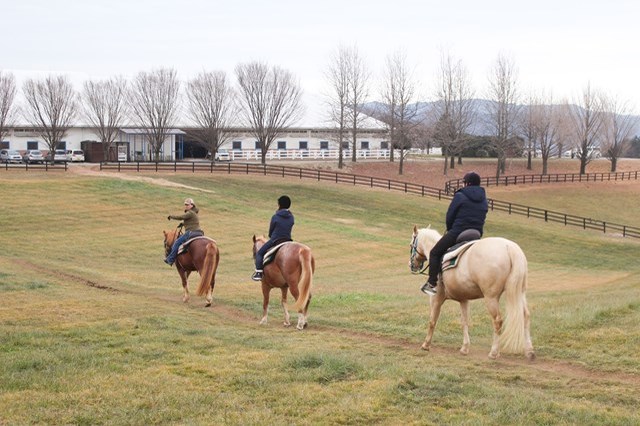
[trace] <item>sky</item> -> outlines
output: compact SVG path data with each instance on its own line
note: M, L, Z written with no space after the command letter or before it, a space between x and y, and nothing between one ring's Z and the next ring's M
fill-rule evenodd
M371 73L371 100L379 100L379 79L387 56L398 51L404 52L419 90L417 100L433 100L436 71L443 51L462 61L471 76L477 97L486 99L489 72L499 54L510 57L518 70L519 89L522 94L543 91L553 94L554 99L576 99L587 84L631 103L634 112L640 112L640 53L639 34L640 0L592 0L538 0L534 2L515 0L387 0L324 0L318 1L286 0L0 0L0 70L13 73L20 84L26 79L53 74L67 74L79 89L83 81L103 79L119 75L130 79L140 72L163 67L174 68L183 82L204 71L223 70L233 79L235 65L257 60L287 69L295 75L306 95L315 99L327 93L324 73L339 46L357 46Z

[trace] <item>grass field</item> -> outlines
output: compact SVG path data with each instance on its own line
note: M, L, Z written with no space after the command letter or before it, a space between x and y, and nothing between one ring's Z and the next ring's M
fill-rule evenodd
M488 359L492 325L481 300L472 303L471 355L458 355L461 337L458 304L446 302L430 352L420 351L428 320L428 298L418 291L424 278L408 273L408 246L413 225L442 227L446 201L347 186L264 177L192 175L104 176L94 174L2 172L0 190L0 366L0 424L472 424L640 424L640 329L640 266L637 261L640 241L490 212L485 234L505 236L519 243L528 256L530 276L528 295L537 360L529 364L523 356L504 355L495 362ZM273 292L269 323L259 327L262 300L258 284L252 281L251 235L266 232L278 195L290 194L296 219L294 238L312 247L317 265L308 329L302 332L283 327L277 292ZM201 226L220 245L221 259L212 308L204 308L204 299L194 297L183 305L177 272L163 263L162 230L176 225L165 217L178 211L185 196L193 197L201 209ZM624 209L638 210L637 186L629 186L605 202L624 200ZM594 200L569 194L562 195L578 210ZM631 216L615 213L624 224ZM543 193L529 196L543 203ZM198 284L192 276L191 290Z

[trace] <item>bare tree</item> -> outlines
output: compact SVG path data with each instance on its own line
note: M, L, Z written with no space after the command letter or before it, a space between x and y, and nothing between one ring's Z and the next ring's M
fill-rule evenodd
M3 73L0 69L0 143L7 136L9 128L12 124L14 113L14 103L17 91L15 77L10 73Z
M561 131L565 117L561 114L563 110L553 103L553 95L542 93L536 97L537 101L529 106L531 110L528 115L531 116L532 128L532 135L534 138L533 148L539 147L542 160L542 175L548 174L548 161L554 149L557 149L557 145L561 135Z
M505 171L507 157L517 141L517 123L519 111L517 81L517 70L513 59L500 54L490 72L489 77L489 88L488 97L491 101L490 106L490 118L494 131L494 145L498 154L498 159L496 171L496 179Z
M186 92L190 118L196 125L196 129L188 133L205 146L211 154L211 161L215 161L215 155L218 150L231 136L231 120L236 114L235 93L223 71L202 72L188 83Z
M571 114L572 122L577 143L577 155L580 161L580 174L586 174L586 166L593 160L593 151L602 135L604 120L604 112L603 108L602 97L592 89L590 84L587 84L583 91L581 96L571 110Z
M336 141L338 144L338 168L343 169L343 146L346 136L348 127L349 95L349 69L350 65L349 56L349 49L341 45L332 56L328 67L325 73L325 78L328 82L329 90L327 96L330 113L330 119L336 130Z
M349 61L349 121L351 126L352 140L352 162L356 162L357 154L357 136L359 128L366 117L360 110L362 105L365 103L369 93L369 85L370 73L364 61L357 48L354 46L349 51L348 59Z
M276 137L281 134L301 117L303 113L301 101L302 92L292 73L276 66L270 67L263 63L255 62L238 65L235 69L239 87L239 98L241 106L240 114L251 129L253 135L259 143L261 151L261 163L266 165L266 154Z
M456 60L448 53L442 52L437 76L436 97L439 101L435 104L438 117L436 131L444 157L444 167L443 174L447 176L447 168L455 168L455 155L459 155L459 163L461 163L460 155L467 140L469 131L475 116L474 92L471 85L469 73L464 65L460 60Z
M541 118L540 115L543 111L542 105L540 105L539 100L536 95L530 94L527 99L527 104L525 109L520 116L520 132L524 139L524 148L527 159L527 169L532 171L532 158L536 153L537 133L538 125L537 121Z
M405 153L411 146L411 129L417 125L418 104L412 102L415 95L416 86L412 76L412 72L408 69L406 55L399 50L387 57L385 68L383 74L382 98L385 104L386 109L382 119L388 126L391 143L391 153L396 149L400 150L399 173L402 176ZM393 153L389 159L393 162Z
M161 68L148 72L139 72L132 84L130 107L137 124L147 132L147 137L153 151L153 159L158 162L161 158L160 154L163 145L170 131L175 125L178 116L180 83L177 77L176 71L172 69Z
M611 163L611 172L616 172L618 159L624 154L632 137L638 126L638 120L637 116L632 115L632 108L629 102L621 100L616 96L603 96L605 114L601 147L603 154Z
M50 159L52 160L58 143L62 141L77 115L78 105L78 96L67 76L54 76L50 75L43 80L28 79L23 86L23 93L26 103L25 118L31 125L39 130L48 147Z
M86 81L81 96L83 108L83 114L86 120L95 128L103 148L104 157L105 161L109 161L111 146L116 139L125 120L128 115L127 92L127 81L121 77L115 77L107 80L97 81Z

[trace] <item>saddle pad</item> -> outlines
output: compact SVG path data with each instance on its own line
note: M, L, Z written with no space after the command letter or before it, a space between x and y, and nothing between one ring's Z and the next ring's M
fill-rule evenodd
M442 264L442 271L453 268L457 265L457 261L460 256L469 248L474 244L480 240L474 240L462 244L455 248L451 251L447 252L443 257Z
M177 254L179 255L187 251L188 245L194 241L200 239L205 239L212 242L216 243L216 241L211 238L204 236L198 236L191 238L179 246L179 248Z
M271 262L275 256L277 252L283 245L291 243L293 241L285 241L285 242L278 244L267 251L264 256L264 262L263 264L265 265Z

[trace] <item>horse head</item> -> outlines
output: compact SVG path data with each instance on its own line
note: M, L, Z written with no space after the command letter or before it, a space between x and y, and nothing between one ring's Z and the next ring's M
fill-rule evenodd
M256 236L254 233L253 238L253 255L254 259L257 252L265 243L267 239L264 235Z
M426 228L417 229L417 225L414 225L412 237L410 245L410 260L409 265L412 273L416 274L420 273L424 273L428 266L428 255L431 249L440 238L438 232L430 228L430 225Z
M164 240L165 256L169 254L173 245L177 238L177 231L173 230L165 231L167 230L163 231L164 236Z

